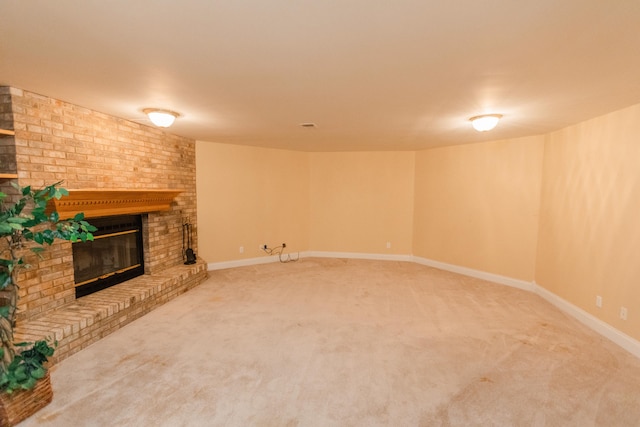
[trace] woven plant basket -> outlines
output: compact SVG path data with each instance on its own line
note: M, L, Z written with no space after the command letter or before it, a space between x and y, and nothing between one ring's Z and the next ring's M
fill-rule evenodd
M53 395L53 391L51 385L49 371L43 379L38 381L33 389L16 391L10 395L0 391L0 427L13 426L32 415L52 401Z

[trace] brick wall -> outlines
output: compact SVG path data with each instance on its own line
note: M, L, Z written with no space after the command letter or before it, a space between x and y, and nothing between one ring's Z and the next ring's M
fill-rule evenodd
M156 128L129 121L24 90L4 87L0 89L0 120L6 120L13 123L3 122L3 126L15 130L15 138L3 138L0 153L15 158L15 171L10 171L11 165L2 158L0 172L18 172L18 184L39 187L63 180L63 187L70 189L176 189L184 190L176 199L170 211L153 213L144 216L142 225L148 239L145 247L145 272L155 273L169 267L182 264L182 219L188 216L193 224L194 238L193 246L197 253L196 198L195 187L195 141L166 133ZM20 302L18 320L32 319L74 300L71 244L62 241L46 252L42 261L30 255L28 261L34 267L21 276ZM4 191L10 188L8 181L1 181L0 187Z

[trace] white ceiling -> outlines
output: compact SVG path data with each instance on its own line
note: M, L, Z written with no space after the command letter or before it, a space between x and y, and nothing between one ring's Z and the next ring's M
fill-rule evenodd
M182 114L170 132L200 140L311 151L360 150L409 150L541 134L640 102L640 0L387 0L219 0L0 0L0 84L26 89L148 125L141 110L147 106L175 110ZM480 134L472 129L467 118L484 113L501 113L505 117L494 131ZM316 122L316 130L299 127L302 122Z

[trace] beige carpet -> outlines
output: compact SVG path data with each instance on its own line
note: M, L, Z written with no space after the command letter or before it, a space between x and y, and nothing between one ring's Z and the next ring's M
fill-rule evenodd
M640 361L568 317L534 294L410 263L359 260L303 259L296 263L264 265L211 272L209 281L52 368L54 399L50 405L20 425L35 426L578 426L640 426Z

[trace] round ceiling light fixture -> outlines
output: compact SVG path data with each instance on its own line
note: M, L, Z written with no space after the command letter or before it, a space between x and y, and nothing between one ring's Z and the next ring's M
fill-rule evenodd
M180 116L180 114L176 112L168 110L163 109L151 108L147 108L142 110L149 118L154 125L165 128L170 127L174 122L176 118Z
M487 115L481 115L472 117L469 119L472 123L472 126L478 131L483 132L491 130L496 127L498 122L502 116L501 114L489 114Z

